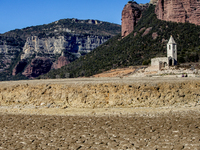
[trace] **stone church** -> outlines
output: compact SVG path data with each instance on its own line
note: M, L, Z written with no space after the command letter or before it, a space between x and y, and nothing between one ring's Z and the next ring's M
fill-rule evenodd
M177 44L172 36L171 36L167 44L167 57L159 57L151 59L151 66L150 68L152 69L159 70L164 67L167 67L177 65Z

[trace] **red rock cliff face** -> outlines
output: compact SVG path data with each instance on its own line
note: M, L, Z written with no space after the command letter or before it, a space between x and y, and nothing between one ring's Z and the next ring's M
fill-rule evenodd
M61 56L60 56L57 61L53 64L52 68L54 69L58 69L64 66L69 64L70 62L67 57Z
M134 28L141 17L142 15L142 11L147 8L147 5L140 5L135 2L129 2L124 8L122 12L122 34L121 32L122 37L125 37L131 33L134 29Z
M158 2L155 11L157 18L162 20L176 22L186 23L187 22L192 23L198 25L200 25L200 1L198 0L158 0Z
M39 58L34 58L24 71L25 72L21 73L27 77L32 78L38 77L38 76L46 73L50 71L52 64L51 59L43 57L37 57Z

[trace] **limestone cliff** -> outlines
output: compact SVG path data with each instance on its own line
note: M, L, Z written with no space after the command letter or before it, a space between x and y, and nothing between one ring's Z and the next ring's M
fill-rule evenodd
M134 29L134 28L137 24L137 23L141 17L142 15L143 10L145 10L148 6L148 4L144 5L140 5L135 2L128 2L128 4L126 4L122 12L122 24L121 28L122 26L121 33L122 31L121 36L124 37L125 37L131 33Z
M47 57L51 59L52 63L54 63L55 68L59 68L63 65L73 61L82 55L86 54L105 42L112 37L120 33L121 26L117 24L110 23L97 20L80 20L72 18L73 19L63 19L47 24L35 26L28 27L26 28L13 30L0 35L0 80L10 80L18 78L21 75L13 77L24 70L24 63L22 63L25 59L28 64L32 61L31 60L37 57ZM62 52L66 53L66 59L58 59L61 55ZM60 62L62 60L65 62Z
M51 70L48 68L57 69L70 63L70 61L75 60L73 59L68 58L71 56L66 57L60 55L64 54L69 53L74 55L74 57L79 57L88 53L108 40L111 37L103 36L97 36L89 35L91 36L77 35L72 35L70 36L60 36L56 37L40 38L36 36L32 36L27 38L26 42L23 48L23 53L21 56L21 61L17 63L12 72L13 77L19 73L19 72L23 71L26 66L28 62L27 60L34 58L36 58L31 61L31 64L27 67L23 73L26 77L36 77L42 74L46 73ZM41 58L42 63L48 63L43 65L34 62L38 61L39 57L45 57L49 58L49 61L45 61ZM0 49L0 50L5 51L6 51L5 47L4 49ZM43 72L42 70L47 70ZM50 61L51 63L48 62Z
M23 51L24 54L22 54L21 59L26 59L32 57L33 55L42 56L48 55L49 57L53 56L57 54L61 55L62 52L66 52L67 51L72 53L79 57L83 54L85 54L92 51L92 50L100 45L109 39L109 37L97 36L90 36L78 35L80 36L74 35L70 35L72 36L60 36L56 37L40 38L36 36L28 37L24 46Z
M192 23L198 25L200 25L200 18L199 20L200 14L200 1L198 0L162 0L158 0L158 2L155 11L157 18L162 20L176 22L187 23L185 22Z
M15 59L17 54L20 52L20 48L13 46L8 45L5 43L4 45L0 45L0 72L6 70L4 69L8 69L12 63L12 59Z

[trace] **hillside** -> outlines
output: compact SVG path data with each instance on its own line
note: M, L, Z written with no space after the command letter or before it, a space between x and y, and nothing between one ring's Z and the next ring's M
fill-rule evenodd
M46 73L50 70L59 68L90 52L95 48L102 44L115 35L120 33L121 27L120 25L104 22L97 20L89 20L67 19L62 19L49 24L28 27L23 29L18 29L10 31L0 35L0 80L11 80L26 79L39 76L40 75Z
M199 39L200 31L200 27L193 24L187 23L177 23L169 22L158 20L154 12L156 6L150 5L148 9L142 13L142 17L131 34L126 37L122 39L120 34L114 37L103 44L91 52L86 55L81 57L77 60L72 63L57 70L52 70L47 74L40 77L41 78L49 78L64 77L64 73L70 73L70 77L91 76L108 70L122 67L146 64L150 63L150 58L158 56L166 56L166 43L172 34L174 38L178 45L178 63L191 62L198 62L200 53L200 37Z
M26 40L26 38L33 35L36 36L40 37L57 36L69 33L78 34L100 35L105 36L113 36L119 33L120 27L120 25L110 23L97 20L81 20L73 18L74 19L63 19L53 22L49 24L40 25L36 26L32 26L22 29L16 29L5 33L0 36L11 37L19 37L24 40Z

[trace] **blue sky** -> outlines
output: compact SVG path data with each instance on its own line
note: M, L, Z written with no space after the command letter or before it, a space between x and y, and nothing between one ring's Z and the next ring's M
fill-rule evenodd
M17 29L21 29L26 27L31 26L46 24L62 19L68 18L87 19L94 19L102 21L105 21L113 23L121 24L121 13L124 6L129 0L90 0L0 0L0 33L4 33L11 30ZM147 3L151 0L134 0L138 3Z

